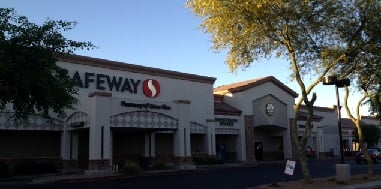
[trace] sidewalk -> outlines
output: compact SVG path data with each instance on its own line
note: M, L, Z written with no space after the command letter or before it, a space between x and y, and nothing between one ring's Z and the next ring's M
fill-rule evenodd
M0 186L5 185L28 184L39 184L59 182L83 182L96 180L101 179L115 179L132 177L139 176L165 175L175 174L181 172L186 172L203 171L209 168L213 168L237 166L257 166L255 165L249 165L241 163L230 163L226 164L214 165L209 165L197 166L197 168L192 170L182 170L178 169L166 170L158 170L146 171L141 174L136 175L116 174L114 173L110 174L106 174L86 175L82 173L77 173L67 174L57 173L40 175L22 176L17 176L6 178L0 178ZM381 188L381 180L361 184L347 185L332 187L334 189L376 189ZM270 187L263 187L263 185L250 188L253 189L259 189L272 188ZM261 163L259 164L283 163L283 162L271 162Z
M39 184L59 182L83 182L95 180L100 179L113 179L133 177L140 176L165 175L174 174L182 172L188 172L201 171L206 169L200 168L196 168L198 169L190 170L173 169L169 170L159 170L145 171L140 174L131 175L118 173L102 174L98 174L88 175L81 173L56 173L37 175L16 176L5 178L0 178L0 186L3 185L27 184Z
M241 163L224 163L226 164L206 165L198 165L196 169L179 169L157 170L153 170L145 171L141 174L133 175L129 175L116 173L110 174L93 175L77 174L64 174L50 175L46 175L38 176L31 180L29 182L35 184L40 183L65 182L71 182L90 181L96 179L114 179L131 177L140 176L164 175L174 174L184 172L188 172L203 171L209 168L221 168L225 167L246 166L256 166L254 165L249 165ZM1 184L1 179L0 182Z

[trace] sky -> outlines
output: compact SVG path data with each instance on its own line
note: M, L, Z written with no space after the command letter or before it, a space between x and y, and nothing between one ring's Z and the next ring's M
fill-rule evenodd
M63 1L45 0L35 0L31 1L21 0L0 0L0 8L14 8L18 15L26 16L32 22L41 24L48 19L55 20L76 21L78 25L73 29L62 34L71 40L92 42L98 48L87 51L76 51L75 54L157 68L217 78L213 87L272 75L299 94L300 90L296 82L290 79L289 61L275 58L261 60L253 63L249 68L241 69L234 73L230 72L225 62L226 51L218 52L213 51L210 35L202 31L199 27L202 20L194 15L185 5L186 0L111 0L107 1L87 0L67 0ZM319 85L314 90L317 94L316 106L331 107L336 104L335 91L334 86L325 86ZM352 102L357 102L358 95L352 93ZM315 79L314 77L306 77L305 82L309 82ZM361 114L368 114L364 107ZM344 91L340 90L342 102ZM352 110L354 105L350 105Z

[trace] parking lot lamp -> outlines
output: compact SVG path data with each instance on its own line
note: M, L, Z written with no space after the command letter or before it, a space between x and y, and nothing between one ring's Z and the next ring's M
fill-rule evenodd
M348 79L343 79L339 80L336 76L327 76L329 77L324 77L322 82L324 86L325 85L335 85L336 94L337 106L338 124L339 135L340 147L340 160L341 164L344 164L344 153L342 135L341 116L341 110L339 94L338 88L341 88L346 86L350 86L350 80Z

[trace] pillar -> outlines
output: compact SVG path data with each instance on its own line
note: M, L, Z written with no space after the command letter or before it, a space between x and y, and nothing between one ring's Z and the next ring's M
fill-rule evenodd
M320 157L321 153L326 151L324 145L323 129L322 126L318 126L317 129L317 147L316 154L318 159L320 159Z
M145 141L144 145L145 143L144 153L144 157L155 157L155 133L153 132L151 133L146 133L145 136Z
M89 138L89 170L85 170L85 174L97 174L110 173L112 172L111 159L111 150L110 152L111 144L110 118L111 106L111 98L112 94L104 92L94 92L89 94L89 98L90 108L91 112L89 112L90 119Z
M182 165L188 165L192 163L191 156L190 134L190 101L184 100L177 100L175 101L174 102L177 110L177 114L176 116L178 119L178 128L176 132L175 130L174 137L174 156L175 162L173 162L181 168L186 168Z
M141 166L143 170L148 170L151 163L155 155L155 133L151 132L152 133L145 133L144 140L144 155L142 159L141 160Z
M207 128L206 145L206 149L205 147L208 156L213 157L217 156L216 155L216 151L215 134L215 129L216 121L212 119L208 120L207 121Z
M154 132L153 131L150 135L151 140L150 141L150 154L149 154L151 158L155 157L156 152L155 145L155 136L156 136Z
M73 131L71 133L71 145L70 149L71 153L70 156L70 160L78 160L78 156L79 142L79 134L77 132Z
M67 130L62 133L62 142L65 144L61 144L62 149L63 169L62 171L65 172L79 171L78 157L79 141L79 134L76 132Z
M286 130L283 131L283 147L284 155L284 159L292 159L292 149L291 132L291 125L288 125Z
M70 139L69 130L68 132L67 127L65 123L64 128L61 134L61 159L65 161L70 159Z
M254 127L254 119L253 115L245 115L244 118L245 131L246 145L246 161L249 163L256 163L255 154L255 146Z
M150 155L150 135L149 133L145 133L144 144L144 157L149 157Z
M246 161L246 154L245 141L246 143L245 134L245 130L242 119L241 117L238 122L239 132L239 134L237 138L237 160L244 161Z
M61 134L61 151L62 167L62 171L65 172L70 172L74 170L78 170L78 161L76 160L72 160L71 154L72 152L72 138L70 130L69 132L67 126L65 123L64 128L64 129ZM78 149L78 135L76 135L76 149ZM77 156L76 159L78 159Z

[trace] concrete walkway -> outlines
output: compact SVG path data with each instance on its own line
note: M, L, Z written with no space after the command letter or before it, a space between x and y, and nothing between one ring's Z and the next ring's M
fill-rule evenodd
M101 179L113 179L133 177L137 175L129 175L113 173L109 174L87 175L81 173L63 174L58 173L54 174L37 175L27 176L18 176L7 178L0 178L0 185L29 184L38 184L60 182L80 182L96 180ZM254 165L249 165L238 163L234 163L230 164L226 164L207 166L198 166L197 169L191 170L181 170L177 169L167 170L162 170L146 171L139 175L140 176L158 175L171 174L176 174L182 172L186 172L203 171L209 168L214 167L242 166L252 166ZM381 181L370 182L361 184L347 185L343 186L333 187L333 189L381 189ZM256 189L257 187L251 188Z

